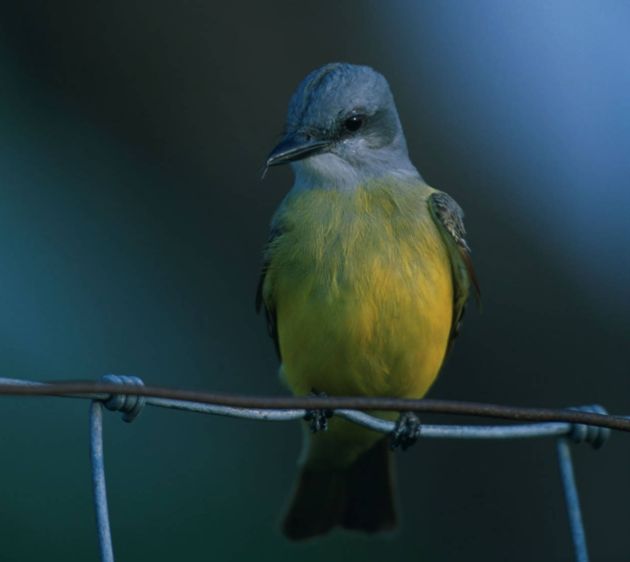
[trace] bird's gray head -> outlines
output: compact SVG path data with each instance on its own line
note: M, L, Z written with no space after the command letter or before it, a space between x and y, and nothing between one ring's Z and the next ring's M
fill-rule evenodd
M300 84L291 98L283 138L268 157L267 167L291 162L296 176L296 187L316 187L351 188L366 180L387 176L418 177L418 173L409 161L405 139L391 91L385 78L369 67L333 62L313 71Z

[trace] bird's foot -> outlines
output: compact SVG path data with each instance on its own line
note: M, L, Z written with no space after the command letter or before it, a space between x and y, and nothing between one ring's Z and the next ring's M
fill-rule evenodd
M328 430L328 420L333 414L333 410L324 408L320 409L307 410L304 416L304 420L308 422L311 430L314 433ZM309 396L316 397L327 397L326 393L317 391L313 389Z
M390 434L390 448L393 450L400 448L404 451L413 445L417 440L421 432L421 424L419 418L412 412L402 412L399 417L392 432Z

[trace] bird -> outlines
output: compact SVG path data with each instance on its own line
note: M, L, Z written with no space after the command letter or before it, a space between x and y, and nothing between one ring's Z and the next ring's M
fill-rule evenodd
M257 310L264 309L268 330L280 359L280 377L294 395L423 397L436 378L458 332L469 295L479 290L465 233L462 210L452 197L428 185L411 162L399 116L387 79L372 67L338 62L315 69L304 78L291 97L282 138L268 156L265 168L290 164L295 182L273 215L256 297ZM288 539L297 541L324 535L336 527L370 534L395 530L398 519L391 452L386 436L334 416L315 426L327 425L327 431L310 432L306 423L298 476L281 529ZM396 414L381 412L381 416L393 420Z

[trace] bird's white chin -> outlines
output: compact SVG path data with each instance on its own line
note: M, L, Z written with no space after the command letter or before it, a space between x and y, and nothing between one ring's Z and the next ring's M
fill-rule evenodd
M337 189L351 189L359 184L361 179L361 175L353 165L331 152L327 152L314 155L298 161L290 163L295 176L294 189L307 189L314 188Z
M389 154L383 151L375 151L360 161L352 162L332 152L320 153L298 161L290 163L295 175L294 190L311 189L315 188L322 189L351 190L375 178L394 177L403 181L417 180L422 178L407 157L401 158L399 154L393 153Z

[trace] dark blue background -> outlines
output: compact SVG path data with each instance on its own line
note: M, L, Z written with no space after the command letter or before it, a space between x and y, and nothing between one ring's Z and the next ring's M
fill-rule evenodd
M450 193L463 205L484 297L483 315L471 310L455 350L431 396L533 406L561 406L600 402L616 413L630 413L628 206L630 131L630 6L623 2L568 1L390 2L234 3L138 1L2 2L0 15L0 375L36 379L96 378L107 372L137 374L150 384L250 393L280 393L274 353L262 321L253 314L253 298L269 217L292 181L287 170L275 171L260 183L261 164L280 133L289 95L306 72L334 59L370 64L386 75L396 96L412 157L429 183ZM300 439L298 424L264 424L149 409L131 427L109 414L106 426L106 458L113 531L118 560L364 560L489 561L571 560L570 543L552 442L468 443L422 442L398 459L404 525L396 535L378 540L339 534L309 545L288 545L276 527L293 480ZM0 400L0 560L97 560L87 449L87 403L43 398ZM618 434L597 454L582 445L574 453L593 560L624 560L628 552L630 436Z

